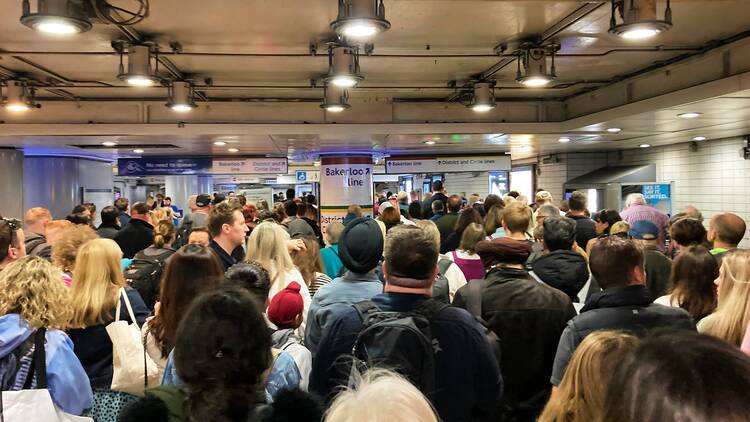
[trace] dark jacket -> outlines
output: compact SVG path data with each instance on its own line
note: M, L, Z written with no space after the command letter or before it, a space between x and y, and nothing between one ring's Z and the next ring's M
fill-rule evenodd
M104 323L86 328L68 330L68 334L74 345L74 351L88 375L92 388L107 388L111 386L113 370L113 357L112 344L105 327L114 320L115 308L106 318ZM139 328L149 315L149 311L136 290L126 287L126 293L130 302ZM121 305L120 320L131 322L124 302L121 298Z
M587 245L589 240L597 237L594 221L590 218L583 216L575 216L568 214L565 216L572 219L576 222L576 242L580 248L585 249Z
M430 219L434 215L432 209L432 203L436 200L441 200L445 206L447 203L448 197L441 192L439 192L434 194L428 199L422 202L422 210L424 219Z
M532 263L532 269L535 275L543 282L567 294L573 303L579 301L577 294L582 289L589 277L588 265L581 254L568 250L557 250L543 255Z
M230 254L225 251L219 244L212 239L209 244L210 248L212 249L222 266L225 272L227 270L238 262L239 262L236 257L237 253L234 251Z
M668 258L655 246L648 245L644 247L646 283L654 299L666 294L669 289L672 261Z
M111 224L103 223L96 229L96 233L102 238L110 239L114 239L121 227L116 224Z
M512 409L507 413L523 421L534 421L545 405L551 390L549 379L559 337L568 321L577 314L568 296L558 290L538 282L523 269L499 268L490 271L485 278L487 285L482 296L482 316L492 330L501 339L503 377L505 388L505 394L502 400L505 409ZM466 288L460 288L454 297L453 306L467 307Z
M44 259L51 260L51 255L52 249L50 244L46 240L45 236L36 233L25 231L25 247L27 255L40 257Z
M480 414L496 420L491 416L502 393L502 379L497 362L480 326L468 312L454 307L447 307L432 319L431 328L438 351L435 356L436 378L436 389L434 405L441 419L446 422L463 421L474 421ZM349 355L362 327L362 321L355 308L350 307L337 316L325 331L318 347L313 364L310 383L310 391L324 396L329 394L346 381L335 363L342 356ZM372 301L383 311L407 312L419 306L427 297L419 295L398 293L383 293L373 297Z
M150 246L153 242L153 227L150 223L137 219L131 219L129 223L116 234L114 238L122 250L124 258L132 259L136 253Z
M569 321L561 337L555 359L553 373L550 381L555 385L559 385L561 381L570 358L577 347L587 335L594 331L601 330L623 330L632 331L638 334L642 334L651 329L662 327L670 327L681 329L695 330L695 325L688 313L682 309L653 304L653 298L645 285L632 285L607 289L592 296L581 310L581 314Z
M458 214L445 214L440 218L435 221L435 223L440 233L441 247L447 240L449 235L454 232L456 223L458 219Z

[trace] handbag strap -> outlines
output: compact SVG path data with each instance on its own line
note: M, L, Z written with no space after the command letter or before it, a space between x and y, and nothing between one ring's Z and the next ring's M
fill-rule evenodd
M148 387L148 375L147 354L147 350L146 352L147 344L147 338L150 331L150 325L146 322L146 329L142 337L143 354L144 374L144 392Z
M124 301L130 318L132 323L137 324L132 307L128 298L124 287L119 288L119 297L117 302L116 311L115 322L119 321L120 316L121 312L121 301Z

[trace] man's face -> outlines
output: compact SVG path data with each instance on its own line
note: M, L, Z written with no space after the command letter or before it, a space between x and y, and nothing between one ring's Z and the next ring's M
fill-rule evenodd
M90 210L87 208L85 208L82 213L84 215L89 218L92 216Z
M163 203L165 204L163 205L168 207L171 206L171 199L165 199Z
M155 199L156 199L157 202L162 202L163 200L163 196L161 194L157 194Z
M222 229L223 233L227 235L233 245L238 246L242 245L245 239L245 234L250 230L245 223L244 217L241 211L235 210L233 213L233 222L231 225L225 224Z
M208 246L210 241L209 233L200 231L198 232L194 232L189 235L188 240L188 244L199 244L204 246Z
M714 226L713 221L711 221L707 232L707 240L712 244L715 242L716 238L716 231Z

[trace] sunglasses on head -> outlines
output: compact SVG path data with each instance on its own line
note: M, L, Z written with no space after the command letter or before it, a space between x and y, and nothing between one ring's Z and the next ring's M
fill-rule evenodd
M4 229L4 227L8 227L10 230L10 236L11 244L15 242L16 231L22 228L22 224L20 220L15 219L11 218L0 218L0 225L1 223L0 229Z

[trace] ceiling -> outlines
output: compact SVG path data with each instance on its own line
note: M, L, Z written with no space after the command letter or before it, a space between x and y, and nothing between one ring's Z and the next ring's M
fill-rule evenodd
M248 155L289 155L294 161L309 161L324 152L372 151L376 154L512 152L514 158L566 151L591 151L685 142L699 135L712 139L750 133L750 46L750 0L672 0L674 28L644 43L627 41L608 34L610 2L582 1L432 0L385 0L386 16L393 26L373 40L373 52L360 58L364 81L350 93L352 108L337 116L319 109L324 90L310 83L328 72L324 43L333 37L329 27L337 12L336 0L287 0L280 2L257 0L152 0L149 18L125 31L113 25L96 24L88 33L63 37L45 36L20 24L21 1L7 0L0 18L0 76L26 78L36 87L41 108L21 115L0 111L0 146L24 147L29 153L65 153L112 158L132 154L134 145L145 146L145 154L224 155L229 145ZM171 73L162 67L163 78L183 77L195 81L199 107L188 115L178 115L165 107L166 87L132 88L116 78L119 59L110 42L128 37L157 42L164 57L173 65ZM515 82L516 62L496 47L532 37L561 44L556 63L558 78L548 89L528 89ZM461 88L481 77L496 81L497 108L480 116L459 103ZM105 141L118 142L120 149L79 149L75 145L99 145ZM703 113L698 119L682 120L675 116L687 110ZM172 41L182 45L182 53L170 51ZM132 7L134 0L119 0L112 3ZM605 131L613 126L624 129L616 135ZM567 145L558 142L560 136L572 139ZM171 145L175 148L148 148L152 145ZM227 142L228 146L214 146L216 140ZM317 45L317 55L311 54L310 45ZM661 14L666 2L658 1Z

